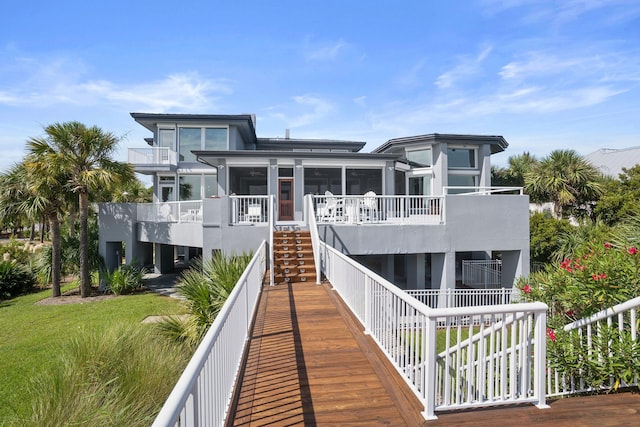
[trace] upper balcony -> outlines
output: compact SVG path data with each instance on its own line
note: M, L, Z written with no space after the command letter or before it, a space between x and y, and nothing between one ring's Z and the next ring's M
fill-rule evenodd
M176 152L166 147L146 147L142 148L128 148L128 162L134 166L136 172L144 174L152 174L156 172L171 172L176 170L178 157Z

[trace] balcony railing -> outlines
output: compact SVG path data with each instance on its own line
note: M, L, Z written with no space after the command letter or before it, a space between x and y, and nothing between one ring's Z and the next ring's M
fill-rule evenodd
M504 194L510 194L523 195L523 187L478 187L456 186L446 186L443 188L444 194L451 195L481 195Z
M337 195L325 196L314 196L315 215L317 223L322 224L334 223L343 224L385 223L400 224L404 223L431 224L442 224L444 220L444 197L440 196L383 195L367 196L341 196Z
M141 166L151 166L162 165L173 166L177 165L177 153L169 148L163 147L146 147L144 148L129 148L128 153L128 162L134 165Z
M198 201L190 201L168 202L158 203L138 204L137 217L137 221L160 222L174 222L178 223L187 222L202 222L202 200Z
M230 213L229 211L230 224L267 224L269 220L269 196L265 195L263 196L229 196L230 201L229 205Z

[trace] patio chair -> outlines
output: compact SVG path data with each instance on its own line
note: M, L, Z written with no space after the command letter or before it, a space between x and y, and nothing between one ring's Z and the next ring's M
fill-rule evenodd
M372 191L369 191L364 194L360 208L361 220L364 221L378 221L378 206L377 202L376 193Z

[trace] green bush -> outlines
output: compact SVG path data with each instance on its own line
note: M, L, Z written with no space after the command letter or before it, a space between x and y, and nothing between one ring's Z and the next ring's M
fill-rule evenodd
M35 282L35 278L31 271L25 266L14 261L0 261L0 300L13 298L14 297L31 291Z
M23 424L39 426L78 425L122 426L147 426L151 424L188 361L188 355L183 348L157 336L152 329L137 325L130 326L116 325L103 330L84 331L77 337L62 344L59 349L52 349L51 353L57 355L57 369L51 370L33 378L29 391L32 403L31 419Z
M145 269L137 265L133 264L131 265L123 265L112 272L104 271L103 274L107 291L116 295L129 294L142 287L142 279L145 273Z
M166 336L178 342L182 342L192 349L196 347L222 308L253 256L252 252L227 256L221 252L217 252L213 257L204 261L197 259L189 269L183 272L178 282L178 292L187 302L189 317L172 318L158 324L160 331Z

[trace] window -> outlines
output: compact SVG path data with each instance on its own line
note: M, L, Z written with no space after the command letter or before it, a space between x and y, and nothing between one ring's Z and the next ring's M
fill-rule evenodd
M175 143L175 129L160 129L158 135L158 146L168 148L174 151Z
M447 157L448 161L448 169L457 168L476 168L476 149L458 148L448 148L448 153Z
M409 195L418 195L427 196L431 195L431 188L432 176L416 176L414 177L409 177L408 181Z
M460 175L448 174L448 186L453 187L476 187L476 175ZM454 190L449 190L449 194L464 193L470 191L467 189L452 189Z
M179 200L182 201L197 200L201 200L201 175L181 175L179 178Z
M304 169L304 194L324 194L326 190L336 194L342 194L342 168L318 168L310 167Z
M179 160L186 162L196 162L196 156L191 151L201 149L201 128L179 128Z
M205 133L204 150L227 150L227 128L205 128Z
M432 156L431 147L426 149L412 150L406 152L406 157L409 162L415 167L428 167L432 166Z
M377 194L382 194L382 169L346 169L346 193L350 195L362 195L369 191L373 191Z
M199 150L226 150L228 147L227 139L228 139L228 128L209 128L181 127L179 130L179 160L185 162L196 162L196 156L190 151Z

